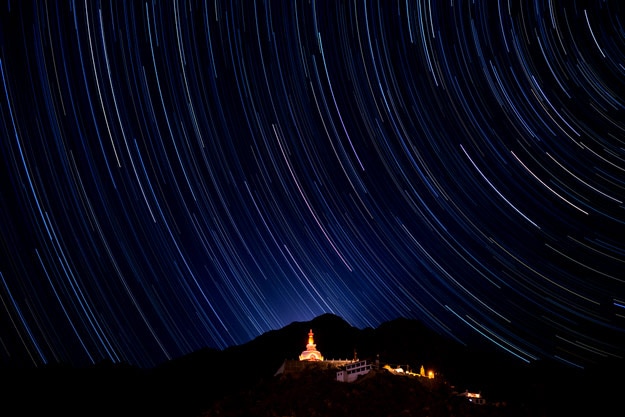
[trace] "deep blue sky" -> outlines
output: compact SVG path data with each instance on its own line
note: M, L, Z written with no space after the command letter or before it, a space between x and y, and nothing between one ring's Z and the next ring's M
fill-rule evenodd
M104 359L149 367L207 346L220 349L251 340L264 332L331 312L362 329L398 317L417 318L441 333L465 343L486 340L524 361L550 357L577 367L625 354L625 96L625 24L622 1L572 2L510 2L426 1L340 1L2 2L0 13L1 204L0 208L0 362L28 367L61 362L84 366Z

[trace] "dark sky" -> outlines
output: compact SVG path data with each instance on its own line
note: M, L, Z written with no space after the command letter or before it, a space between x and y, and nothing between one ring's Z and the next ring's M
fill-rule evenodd
M6 365L35 366L60 362L83 366L105 360L149 367L205 347L222 348L249 341L264 332L330 312L363 329L398 317L417 318L440 333L466 343L487 342L524 361L550 357L577 367L625 355L625 20L623 1L424 1L249 1L104 1L2 1L0 16L1 203L0 207L0 362Z

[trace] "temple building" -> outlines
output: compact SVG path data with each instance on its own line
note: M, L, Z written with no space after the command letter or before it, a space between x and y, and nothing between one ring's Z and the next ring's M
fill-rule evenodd
M422 365L420 369L420 373L415 373L407 371L400 367L392 367L388 364L381 367L379 355L377 355L374 362L366 360L359 360L355 349L352 359L324 359L323 355L317 350L312 329L308 331L308 342L305 350L301 352L298 359L286 359L275 373L274 376L289 374L296 374L306 370L316 369L317 370L336 370L336 380L343 382L352 382L374 370L386 370L396 375L404 375L434 379L434 371L426 372ZM481 401L478 397L466 395L472 402L479 403Z
M308 337L308 342L304 351L299 355L299 359L285 359L281 366L274 375L296 373L306 369L316 368L317 369L337 369L342 366L356 361L356 359L352 359L338 360L334 359L328 360L324 359L323 355L317 349L314 341L312 329L309 330Z
M323 361L324 359L321 353L316 349L316 345L314 342L312 329L309 330L308 337L308 342L306 346L306 350L303 351L299 357L299 361Z

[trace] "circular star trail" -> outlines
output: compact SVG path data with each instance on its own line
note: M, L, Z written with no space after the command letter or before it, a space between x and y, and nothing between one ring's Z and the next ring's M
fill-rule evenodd
M625 95L625 40L622 2L526 2L390 1L247 1L112 2L108 1L4 2L0 11L1 198L0 203L0 356L2 363L23 366L69 363L81 366L108 360L149 367L205 347L221 349L248 341L269 330L330 312L363 329L399 317L413 318L462 343L486 342L525 362L548 357L578 367L625 355Z

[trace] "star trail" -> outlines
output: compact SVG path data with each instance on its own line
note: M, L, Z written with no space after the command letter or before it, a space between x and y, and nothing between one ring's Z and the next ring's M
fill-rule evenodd
M312 1L6 1L0 7L1 200L0 205L0 363L27 367L64 362L83 367L106 359L147 368L205 347L221 349L248 341L270 330L332 312L360 329L401 317L418 319L436 331L465 344L487 343L526 363L546 357L577 367L625 355L625 20L621 1Z

